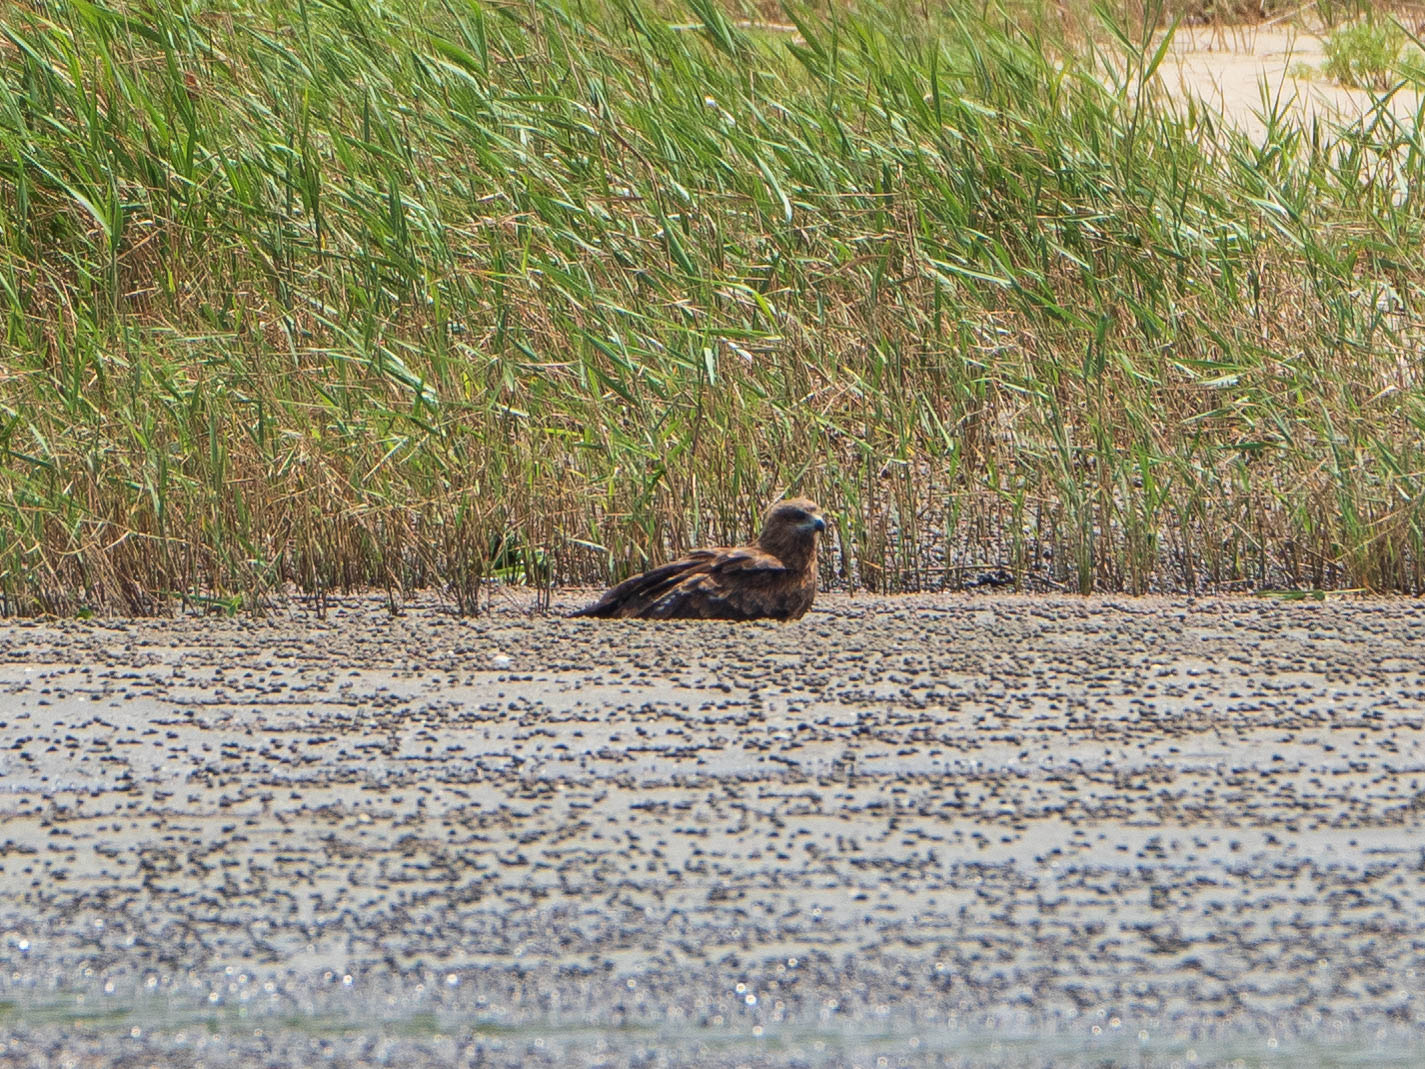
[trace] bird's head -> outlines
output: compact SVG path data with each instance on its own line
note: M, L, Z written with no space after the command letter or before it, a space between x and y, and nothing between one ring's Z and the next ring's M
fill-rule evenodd
M815 536L826 529L826 522L819 507L811 500L804 498L791 498L777 502L768 508L763 518L763 526L758 542L762 548L785 560L790 556L809 556L815 553Z

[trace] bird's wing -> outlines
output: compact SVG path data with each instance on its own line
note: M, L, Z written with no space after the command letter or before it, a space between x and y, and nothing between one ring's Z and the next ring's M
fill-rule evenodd
M717 551L707 550L696 550L684 557L627 579L606 591L595 603L574 612L572 616L592 616L611 617L644 615L641 610L700 569L706 567L706 562Z
M795 582L797 578L779 559L752 546L695 550L683 558L628 579L607 591L597 602L573 614L577 616L731 619L745 619L776 614L777 590Z
M664 587L640 615L656 618L748 619L779 615L779 592L794 585L797 577L777 558L754 547L743 547L711 551L692 568Z

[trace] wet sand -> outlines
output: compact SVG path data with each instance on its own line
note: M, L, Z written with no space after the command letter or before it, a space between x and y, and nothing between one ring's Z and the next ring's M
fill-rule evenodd
M296 610L276 620L0 623L0 1064L988 1065L1407 1064L1425 1039L1424 607L1412 600L1308 602L945 596L886 599L827 596L797 625L575 621L530 615L508 598L487 618L457 619L431 601L392 618L379 600L354 600L319 619Z

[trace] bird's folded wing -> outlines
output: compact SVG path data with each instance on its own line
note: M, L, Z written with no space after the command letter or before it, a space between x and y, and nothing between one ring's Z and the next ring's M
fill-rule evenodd
M754 546L741 546L710 553L711 559L708 569L710 573L728 575L741 575L766 579L783 577L792 574L780 559Z
M747 619L776 614L779 589L792 585L796 578L779 559L752 546L711 552L695 562L670 582L648 604L645 615L666 618L688 618Z
M752 546L695 550L682 558L633 577L611 588L595 604L575 615L640 616L659 618L722 618L743 619L765 614L765 603L778 587L795 581L795 576L779 559Z

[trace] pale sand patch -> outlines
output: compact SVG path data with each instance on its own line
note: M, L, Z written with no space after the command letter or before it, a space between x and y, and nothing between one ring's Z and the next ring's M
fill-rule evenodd
M1163 85L1179 102L1194 97L1219 110L1230 122L1251 133L1263 132L1264 86L1266 99L1309 120L1314 117L1325 123L1350 123L1369 113L1374 104L1371 92L1340 86L1326 77L1323 37L1291 27L1241 27L1183 27L1178 30L1171 51L1158 72ZM1400 119L1416 115L1420 104L1418 91L1406 88L1395 94L1389 101L1389 111ZM1309 77L1297 76L1309 67Z

